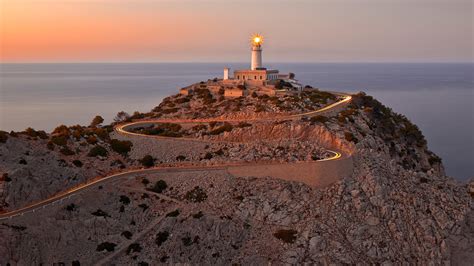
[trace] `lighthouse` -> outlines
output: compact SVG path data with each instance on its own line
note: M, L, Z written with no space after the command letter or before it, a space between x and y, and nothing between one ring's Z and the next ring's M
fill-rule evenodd
M254 35L252 39L252 43L251 66L251 70L257 70L261 68L262 68L262 49L263 37L260 35Z
M250 41L251 45L251 58L250 69L242 69L234 71L234 75L232 80L242 81L247 86L262 86L280 78L279 70L268 69L262 65L262 45L264 40L263 36L259 34L256 34L251 37ZM224 80L227 76L224 73Z

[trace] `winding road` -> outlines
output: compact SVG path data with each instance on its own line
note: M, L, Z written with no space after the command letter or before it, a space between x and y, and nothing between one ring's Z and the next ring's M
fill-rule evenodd
M142 169L134 169L112 174L104 177L98 177L59 193L47 199L33 203L21 208L2 213L0 213L0 220L11 219L17 216L21 216L30 212L35 212L50 205L66 200L85 190L114 179L136 176L137 174L185 171L214 170L225 170L231 166L248 165L253 163L227 163L215 166L190 166L182 165L171 167L158 166L153 168ZM327 112L332 111L336 108L348 103L352 98L350 95L341 93L333 93L342 97L342 99L315 111L292 115L268 118L240 119L199 119L195 120L187 119L178 120L168 119L144 120L122 124L115 127L115 131L121 135L163 139L163 138L170 139L169 137L153 136L131 132L127 131L127 128L141 124L160 123L170 122L177 123L202 123L214 121L240 122L247 121L258 121L283 120L314 116ZM344 155L337 151L327 150L333 154L333 156L318 161L328 161L332 161L340 159ZM189 138L175 138L181 141L205 141ZM264 163L256 163L264 165Z

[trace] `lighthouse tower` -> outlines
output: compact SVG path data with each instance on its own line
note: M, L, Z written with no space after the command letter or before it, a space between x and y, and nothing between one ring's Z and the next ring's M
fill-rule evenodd
M278 70L274 70L263 67L262 62L262 45L264 41L263 36L259 34L256 34L251 37L251 64L250 69L235 70L233 80L242 81L247 86L263 86L269 82L276 80L281 78Z
M262 47L263 37L259 35L255 35L252 40L252 46L251 65L251 70L257 70L262 67Z

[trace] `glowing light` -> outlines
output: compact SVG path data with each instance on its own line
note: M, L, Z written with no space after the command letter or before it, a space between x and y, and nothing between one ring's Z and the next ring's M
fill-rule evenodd
M259 46L263 43L263 36L259 34L255 34L251 37L251 41L252 45Z

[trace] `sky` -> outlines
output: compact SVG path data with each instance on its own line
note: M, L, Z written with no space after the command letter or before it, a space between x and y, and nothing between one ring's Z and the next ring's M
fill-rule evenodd
M249 60L249 39L252 33L262 33L265 39L263 50L265 61L280 62L474 62L473 1L469 0L252 0L235 1L231 0L0 0L0 62L7 62L244 62Z

